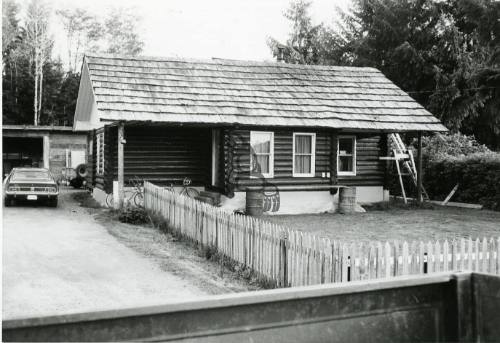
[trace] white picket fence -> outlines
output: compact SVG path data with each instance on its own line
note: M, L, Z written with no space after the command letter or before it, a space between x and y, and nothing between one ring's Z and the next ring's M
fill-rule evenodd
M322 238L267 222L263 220L230 212L175 193L145 181L144 190L144 205L147 210L161 216L170 228L203 246L215 248L218 252L250 268L260 276L282 287L382 278L403 275L465 270L496 274L500 274L500 238L462 239L440 242L401 242L345 243Z

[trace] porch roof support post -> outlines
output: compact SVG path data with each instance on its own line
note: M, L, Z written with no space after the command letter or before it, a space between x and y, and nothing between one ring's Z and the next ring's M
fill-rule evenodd
M422 159L422 133L420 130L418 133L418 137L417 164L417 200L419 204L422 204L423 200L422 193L423 186L422 185L423 176Z
M337 156L338 154L337 150L338 138L337 131L335 130L331 132L330 137L330 185L336 185L338 184L337 165ZM330 191L331 194L335 194L337 193L337 189L332 188Z
M50 142L49 135L44 135L43 138L43 167L47 169L51 168L50 167Z
M125 144L124 135L124 123L120 122L118 126L118 133L117 137L118 151L118 185L119 189L118 200L118 207L121 208L123 207L124 195L123 188L124 190L124 142Z

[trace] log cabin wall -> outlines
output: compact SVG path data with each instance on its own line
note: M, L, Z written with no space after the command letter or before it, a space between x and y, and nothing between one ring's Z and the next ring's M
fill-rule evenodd
M332 130L306 130L302 128L290 129L275 129L263 128L261 129L248 129L228 130L224 131L225 147L224 156L226 173L225 178L227 195L231 191L244 191L247 186L255 186L262 185L262 181L258 179L249 177L250 167L250 131L274 131L274 178L265 179L276 186L301 186L305 185L314 186L329 185L331 181L326 175L330 170L330 159ZM380 136L373 134L342 133L341 135L355 135L357 140L356 145L356 176L338 176L337 183L341 185L354 186L383 186L383 181L385 166L379 159L380 153ZM293 132L316 132L315 177L293 177Z
M135 177L161 185L182 185L183 178L188 177L192 180L192 186L208 186L211 182L211 159L212 155L211 144L211 130L207 129L189 128L178 127L174 128L158 127L141 127L125 126L125 133L124 166L125 184L130 185L130 180Z
M98 134L104 132L104 128L100 128L93 131L93 138L92 136L93 144L93 157L94 155L92 166L92 185L97 188L100 189L104 190L104 173L99 174L98 172L97 174L97 162L98 164L97 157L98 152L97 150L101 148L99 145L97 139ZM101 149L100 154L104 154L104 149L105 143L102 149ZM106 156L105 155L104 158L104 162L106 158Z
M356 135L356 176L338 176L338 184L349 186L383 186L384 182L385 162L378 159L381 156L385 156L381 148L381 136L372 134L344 133L347 135Z
M308 185L329 185L329 178L321 176L322 172L328 172L329 165L328 161L329 157L329 136L327 132L316 132L316 164L315 177L292 177L292 173L293 155L292 151L293 141L293 132L314 132L301 129L295 130L278 130L262 129L263 131L274 131L274 176L271 180L274 185L279 186ZM250 130L231 130L231 141L233 142L232 173L229 177L229 181L235 182L235 191L244 191L247 186L253 186L262 185L262 181L257 178L250 178ZM260 131L260 128L254 131Z

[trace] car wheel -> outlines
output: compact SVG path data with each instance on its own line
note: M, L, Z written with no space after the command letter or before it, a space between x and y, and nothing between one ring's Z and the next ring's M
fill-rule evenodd
M4 201L5 207L11 207L12 205L12 200L7 198L4 198Z
M54 207L54 208L58 206L58 199L57 198L49 200L49 205L50 207Z

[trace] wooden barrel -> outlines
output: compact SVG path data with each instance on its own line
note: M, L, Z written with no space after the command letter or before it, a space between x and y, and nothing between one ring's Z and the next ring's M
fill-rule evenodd
M356 206L356 188L354 187L347 187L343 188L340 188L339 193L339 212L342 213L351 213L355 212Z
M256 216L261 216L263 213L263 199L264 195L262 191L251 190L247 190L246 193L246 213L247 215Z

